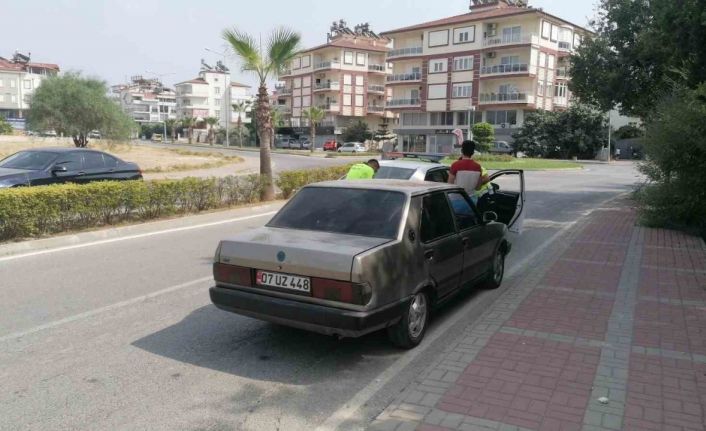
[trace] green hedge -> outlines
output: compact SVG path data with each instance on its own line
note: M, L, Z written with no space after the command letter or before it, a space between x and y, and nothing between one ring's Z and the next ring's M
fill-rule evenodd
M262 185L259 175L202 179L198 178L187 178L182 180L152 181L98 182L85 185L68 184L38 187L14 188L0 191L0 241L39 236L134 221L143 221L176 214L194 213L210 209L250 203L259 201Z
M293 195L297 190L306 185L317 182L333 180L337 180L346 175L351 166L349 165L315 169L289 171L280 173L279 177L276 181L276 185L281 191L283 198L287 199Z

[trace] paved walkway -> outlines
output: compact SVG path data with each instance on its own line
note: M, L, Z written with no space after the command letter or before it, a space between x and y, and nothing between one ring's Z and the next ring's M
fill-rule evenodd
M706 247L702 240L673 231L636 227L636 213L627 200L621 200L594 212L539 266L507 288L498 301L445 352L440 359L375 420L373 430L447 430L587 430L706 430Z

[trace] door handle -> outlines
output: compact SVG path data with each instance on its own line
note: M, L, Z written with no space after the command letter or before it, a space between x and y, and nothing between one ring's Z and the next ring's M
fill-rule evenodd
M426 252L425 250L424 256L427 261L431 261L434 259L435 251L433 250L427 250Z

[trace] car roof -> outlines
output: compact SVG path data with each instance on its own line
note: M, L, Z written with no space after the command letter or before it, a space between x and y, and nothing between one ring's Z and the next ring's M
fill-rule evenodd
M401 192L411 196L439 190L462 190L462 188L456 185L434 182L381 179L373 179L369 180L347 180L329 181L311 184L305 188L347 188L377 190Z
M428 162L413 160L398 159L396 160L385 160L379 161L380 166L397 168L410 169L414 169L426 173L426 172L435 168L444 169L444 168L448 169L448 167L444 165L437 163Z
M29 148L20 151L29 152L43 152L62 153L78 151L88 151L102 153L104 152L87 148L63 147L44 147L40 148Z

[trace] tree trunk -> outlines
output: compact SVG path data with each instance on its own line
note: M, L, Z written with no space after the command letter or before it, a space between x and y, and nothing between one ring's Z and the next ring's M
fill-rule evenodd
M193 142L193 129L190 125L188 128L188 144L192 144Z
M239 139L239 145L241 149L243 146L242 126L241 112L238 112L238 121Z
M86 136L82 133L80 133L80 134L72 136L72 137L75 147L82 148L86 148L88 144L88 140Z
M263 184L261 195L262 201L272 201L275 197L271 159L271 154L270 143L272 122L270 113L269 98L266 82L261 82L258 91L257 119L260 138L260 173Z
M316 124L312 122L311 125L311 134L310 153L314 154L313 153L315 148L316 134Z

